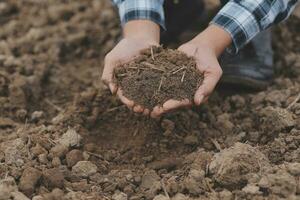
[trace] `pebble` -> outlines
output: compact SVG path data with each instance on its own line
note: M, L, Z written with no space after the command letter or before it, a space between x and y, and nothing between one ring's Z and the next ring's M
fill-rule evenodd
M220 192L219 195L220 199L225 200L232 200L233 199L233 195L230 191L226 190L224 190Z
M54 188L63 188L64 184L64 176L62 172L57 168L53 168L51 169L47 169L43 171L43 182L46 187L51 189Z
M48 163L47 154L40 154L38 157L38 161L43 164L47 164Z
M52 160L52 166L55 167L59 167L61 165L61 161L59 157L54 157Z
M263 192L259 191L260 188L258 186L254 185L248 185L246 186L241 190L248 194L254 194L252 195L258 194L258 195L262 193Z
M171 199L174 200L188 200L189 198L183 194L182 193L178 193Z
M29 198L22 193L18 191L15 191L11 193L12 198L15 200L31 200Z
M296 176L300 176L300 163L288 163L287 166L288 172L293 175Z
M77 133L76 130L72 129L68 129L68 131L64 134L62 136L58 141L58 143L59 143L67 147L80 147L81 145L82 140L82 136Z
M91 162L89 161L78 161L80 162L76 162L78 163L72 167L72 172L78 176L84 178L86 178L96 173L97 171L97 166Z
M159 195L155 196L153 200L169 200L169 198L163 195Z
M65 155L68 151L68 147L67 147L64 145L60 144L56 144L52 149L51 147L50 153L51 153L53 157L57 157L61 158L65 156Z
M32 149L31 147L31 153L35 156L37 156L44 153L45 155L47 152L47 150L41 146L41 145L37 143Z
M127 194L126 194L122 192L117 192L112 196L112 200L127 200L128 199Z
M31 120L35 122L38 121L44 117L44 112L42 111L34 111L31 115Z
M75 149L71 151L66 154L66 159L67 165L68 167L72 167L78 162L84 160L83 153L79 150Z
M10 197L11 193L18 190L16 183L14 179L15 178L9 177L6 178L1 180L0 181L0 200L3 200L10 199Z
M38 170L32 167L30 167L24 170L20 180L19 187L20 191L22 191L25 195L30 196L34 193L36 184L37 184L41 177L42 173Z

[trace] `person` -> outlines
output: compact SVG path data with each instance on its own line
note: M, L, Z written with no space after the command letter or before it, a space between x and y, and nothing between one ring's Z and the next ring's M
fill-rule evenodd
M102 78L103 82L108 86L112 93L117 94L122 102L135 112L144 114L156 118L167 112L183 107L189 106L193 104L198 105L206 101L223 75L222 80L238 84L242 84L259 88L263 88L270 82L273 75L271 41L269 27L282 21L289 17L299 0L222 0L223 6L205 29L192 39L177 49L196 59L198 69L204 74L204 80L202 84L195 93L193 102L187 101L178 101L170 99L161 106L157 106L152 110L146 109L127 98L122 94L122 90L113 82L113 78L114 68L120 64L129 61L139 54L140 51L153 45L160 45L161 28L166 31L167 36L163 38L171 38L184 30L183 26L187 25L194 18L193 13L199 13L203 8L201 1L197 0L177 0L176 2L169 0L164 1L162 0L113 0L119 9L119 13L123 29L123 38L119 42L105 57ZM252 52L247 48L241 49L253 39ZM183 17L187 15L191 16L190 21ZM223 53L227 50L230 54ZM219 57L224 60L219 62Z

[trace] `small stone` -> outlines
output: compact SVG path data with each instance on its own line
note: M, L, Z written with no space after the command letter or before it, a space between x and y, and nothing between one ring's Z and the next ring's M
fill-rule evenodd
M38 161L43 164L47 164L48 163L47 154L41 154L39 155L38 156Z
M64 184L64 176L62 172L57 168L53 168L51 169L47 169L43 171L43 182L46 187L51 189L52 188L63 188Z
M145 172L142 178L141 186L140 187L144 189L146 191L145 195L147 199L153 199L158 192L161 188L160 178L154 170L150 170Z
M54 157L52 160L52 166L55 167L59 167L61 165L61 161L59 157Z
M72 129L68 129L68 131L64 134L62 136L59 140L58 143L59 143L67 147L80 147L82 139L82 136L77 133L76 130Z
M27 155L27 148L24 142L21 138L18 138L7 144L7 146L4 151L5 155L5 160L6 164L10 165L14 165L21 166L24 164L23 157L23 156Z
M183 194L182 193L178 193L171 199L174 200L188 200L189 198Z
M286 164L287 166L288 172L293 175L296 176L300 176L300 163L290 163Z
M226 200L232 200L233 199L233 195L230 191L226 190L224 190L220 192L219 195L219 199Z
M19 187L20 191L21 191L26 195L29 197L31 197L35 190L35 187L39 180L40 180L42 173L38 170L32 167L30 167L24 170L20 180Z
M78 162L84 160L82 152L79 150L75 149L71 151L66 154L66 159L67 165L68 167L72 167Z
M78 163L72 167L72 172L76 174L77 174L77 176L84 178L86 178L96 173L97 171L97 166L91 162L89 161L78 161L80 162L76 162Z
M31 199L34 200L44 200L44 198L40 195L36 195L38 196L35 196Z
M65 155L68 151L68 147L67 147L64 145L60 144L56 144L52 149L51 147L50 153L51 153L53 157L57 157L61 158L65 156Z
M184 144L187 145L197 145L199 141L198 140L197 136L193 135L188 135L190 136L186 136L184 139Z
M132 181L133 177L133 175L132 174L128 174L125 176L127 181Z
M17 109L16 115L18 118L18 119L22 120L26 120L27 115L27 111L24 109L19 109L18 111Z
M155 196L153 200L169 200L169 198L163 195L159 195Z
M127 194L126 194L122 192L118 192L116 193L112 196L112 199L115 200L127 200L128 199Z
M12 198L15 200L31 200L27 197L22 193L18 191L15 191L11 193Z
M31 120L35 122L38 121L44 117L44 112L42 111L36 111L34 112L33 112L31 116Z
M15 126L15 122L9 118L6 118L0 117L0 128L14 127Z
M11 177L7 177L7 178L0 180L0 200L5 200L10 199L11 195L11 193L18 190L17 186L14 179Z
M47 152L48 151L44 148L38 143L33 147L31 149L31 153L35 156L37 156L41 154L46 154Z
M253 195L258 194L258 195L262 193L263 192L259 191L260 188L258 186L254 185L250 185L248 184L247 186L242 189L242 191L243 191L248 194L252 194Z
M84 192L88 190L89 188L89 184L88 184L86 179L82 180L78 182L75 182L71 184L72 186L72 190L75 191L80 191Z
M89 155L85 150L83 153L83 160L88 161L90 157L90 153Z

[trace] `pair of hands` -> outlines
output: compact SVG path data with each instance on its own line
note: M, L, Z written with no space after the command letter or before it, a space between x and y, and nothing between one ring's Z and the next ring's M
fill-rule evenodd
M142 105L138 105L131 100L125 97L122 93L122 89L117 86L113 81L114 74L114 68L120 64L128 62L138 55L140 51L154 45L158 46L159 42L141 37L125 37L117 44L113 50L106 55L102 77L102 81L107 85L113 94L117 94L121 101L130 109L137 113L141 113L145 115L149 115L153 118L157 118L163 114L182 107L188 107L194 104L199 105L207 100L221 77L222 73L222 70L217 59L219 55L225 48L227 44L217 44L220 46L211 46L206 39L202 42L206 35L211 33L206 33L201 35L201 34L189 42L179 47L178 50L183 52L189 56L194 57L197 63L197 67L200 72L204 73L204 79L203 84L199 87L194 96L194 101L192 102L188 100L179 101L170 99L161 106L156 106L153 110L145 109ZM214 28L220 29L221 28L213 27Z

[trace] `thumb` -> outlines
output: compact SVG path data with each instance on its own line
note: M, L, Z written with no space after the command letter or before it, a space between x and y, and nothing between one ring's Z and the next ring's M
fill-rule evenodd
M104 83L105 84L109 87L110 90L114 95L117 91L117 87L115 83L113 83L114 73L114 69L115 65L114 62L110 61L109 59L105 59L104 63L104 67L101 79Z

